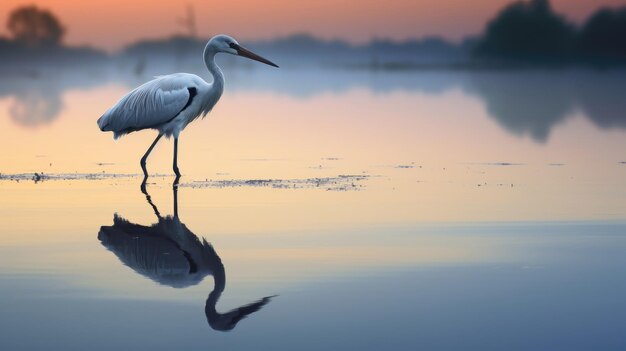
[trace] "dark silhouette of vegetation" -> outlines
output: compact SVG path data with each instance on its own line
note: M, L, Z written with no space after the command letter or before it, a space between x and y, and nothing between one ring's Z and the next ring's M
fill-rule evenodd
M488 24L484 35L478 42L474 50L478 57L492 59L529 63L626 63L626 8L613 10L604 8L595 12L581 28L577 28L563 17L554 12L548 0L530 0L528 1L517 1L507 6L492 20Z
M7 24L7 28L12 37L15 42L31 47L60 46L65 30L58 19L49 11L40 9L32 5L18 8L12 11L8 18Z
M578 37L577 48L585 58L591 58L621 60L626 60L626 7L618 9L601 9L591 16L582 28Z
M469 38L458 44L434 37L399 42L377 38L365 45L354 45L341 40L323 40L307 34L298 34L270 40L244 43L252 49L262 52L271 52L286 66L317 65L376 70L441 69L495 69L525 66L572 64L597 65L626 65L626 6L619 9L599 9L579 28L555 13L548 0L517 0L502 9L487 25L484 36ZM63 45L65 27L57 17L49 11L32 6L24 6L12 11L6 24L10 35L7 39L0 37L0 71L15 72L14 66L26 66L37 69L52 66L98 63L112 57L123 67L133 67L137 76L161 64L174 64L178 70L199 64L198 56L209 37L196 37L192 13L188 17L189 34L153 40L142 40L128 46L117 55L109 56L101 51L85 47L70 47ZM250 66L227 56L219 58L225 64L241 67Z
M548 0L532 0L527 2L519 1L511 4L503 9L496 18L489 22L485 35L480 41L476 49L479 54L496 58L520 60L542 60L563 59L571 55L575 33L574 26L569 23L562 17L553 13L552 9Z
M306 34L297 34L282 38L245 44L261 52L271 52L286 65L319 64L383 70L421 69L425 68L482 69L503 68L519 65L602 64L626 65L626 7L617 10L600 9L580 28L571 23L564 17L554 12L549 0L517 0L502 9L498 15L489 22L483 37L469 38L459 44L453 44L439 38L427 38L396 42L388 40L374 40L365 45L353 45L340 40L321 40ZM206 42L206 38L196 38L189 36L177 36L167 39L141 41L127 47L120 56L139 62L170 58L178 62L182 61L179 56L197 55ZM223 60L229 62L227 56Z
M402 42L378 39L362 45L354 45L342 40L323 40L307 34L296 34L266 41L246 42L242 43L253 50L261 52L271 52L274 56L279 57L282 64L289 66L313 65L322 64L326 66L347 66L356 65L360 67L371 67L376 65L422 63L435 62L442 64L462 62L469 59L469 51L465 46L465 42L459 45L453 44L439 38L426 38L419 40L409 40ZM189 55L189 63L199 64L198 56L202 51L207 42L207 38L195 38L188 36L174 36L166 39L144 40L127 46L120 54L121 58L129 59L134 62L146 58L151 61L172 62L177 60L176 56L182 53ZM224 64L242 67L252 66L228 56L224 56L219 58Z
M14 67L19 66L35 68L50 66L83 64L102 61L106 56L103 52L87 47L68 47L63 45L63 38L66 31L60 20L50 11L32 6L25 6L14 9L10 14L6 24L10 38L0 38L0 72L4 71L15 72Z
M192 37L176 35L166 39L159 39L143 40L126 47L121 54L125 56L140 56L144 57L149 56L169 55L173 56L177 55L177 51L181 50L194 53L196 56L203 50L206 40L200 40Z

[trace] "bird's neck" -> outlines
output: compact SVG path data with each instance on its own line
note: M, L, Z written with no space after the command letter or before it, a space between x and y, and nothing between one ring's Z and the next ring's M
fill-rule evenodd
M216 52L211 46L207 45L204 51L204 61L207 68L213 78L212 89L216 90L218 97L223 92L224 86L224 77L222 72L218 65L216 64L215 59Z
M214 282L214 288L209 295L206 301L205 307L205 311L206 315L209 320L216 320L221 316L216 310L216 305L225 287L225 273L222 265L221 269L217 269L213 274Z

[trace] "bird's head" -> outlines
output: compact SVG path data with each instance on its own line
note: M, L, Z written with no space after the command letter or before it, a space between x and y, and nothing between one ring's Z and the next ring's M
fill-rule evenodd
M221 52L244 57L261 62L274 67L278 67L277 65L270 61L256 54L240 45L235 39L227 35L220 34L222 35L217 35L210 39L207 45L207 48L212 48L216 52Z

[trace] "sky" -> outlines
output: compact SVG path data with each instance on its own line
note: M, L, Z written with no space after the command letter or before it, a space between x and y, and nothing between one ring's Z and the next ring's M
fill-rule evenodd
M243 40L268 39L289 34L306 32L325 39L338 38L347 40L353 43L362 43L374 38L387 38L398 40L436 35L455 41L481 32L486 24L509 0L299 0L272 0L264 1L246 0L212 1L191 0L187 1L141 0L94 0L90 1L74 0L2 0L0 4L0 23L6 23L6 19L11 10L21 5L32 4L49 9L58 16L68 29L65 42L71 45L85 44L111 51L119 50L125 45L146 38L158 38L184 33L184 28L178 21L186 15L186 4L191 4L195 10L198 34L202 37L208 37L220 33L229 34ZM600 6L613 6L626 5L626 0L551 0L555 9L572 20L579 23ZM7 31L2 24L0 34L6 35Z

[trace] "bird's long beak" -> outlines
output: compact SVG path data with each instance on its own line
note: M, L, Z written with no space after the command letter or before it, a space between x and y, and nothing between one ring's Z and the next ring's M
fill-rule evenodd
M262 57L243 47L237 44L232 43L230 47L236 50L238 55L267 64L268 65L279 68L279 66L272 62Z

